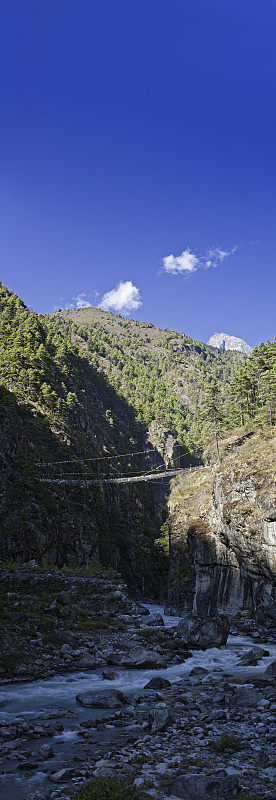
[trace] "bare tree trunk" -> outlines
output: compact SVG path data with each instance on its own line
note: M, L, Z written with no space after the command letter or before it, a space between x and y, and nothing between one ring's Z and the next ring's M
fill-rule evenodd
M214 416L214 426L215 438L217 454L218 459L218 463L221 464L221 460L218 443L217 431L216 420Z
M269 403L269 414L270 424L270 428L271 436L273 435L272 424L272 403L270 398Z

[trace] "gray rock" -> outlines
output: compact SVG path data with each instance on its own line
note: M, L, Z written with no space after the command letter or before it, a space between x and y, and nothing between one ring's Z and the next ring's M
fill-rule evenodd
M246 666L257 665L258 661L263 657L269 655L269 651L259 647L251 649L245 653L240 657L240 661L238 662L238 666Z
M106 658L108 665L115 666L121 666L122 664L122 660L125 656L125 653L117 651L116 651L109 653L106 657Z
M95 669L100 666L104 666L104 660L99 659L95 659L95 657L89 653L85 654L84 653L78 662L78 668L83 669Z
M257 765L263 769L267 767L270 763L270 759L268 753L263 749L262 748L257 757L257 762L256 760Z
M258 704L262 702L263 698L261 692L251 686L241 686L236 689L236 693L232 701L232 706L237 708L242 707L257 707Z
M209 674L209 670L199 666L196 666L190 671L189 676L192 676L203 677Z
M171 723L172 719L171 715L165 704L159 703L155 708L151 715L153 719L151 730L151 733L158 733L166 730L169 724Z
M40 746L37 752L37 757L40 759L44 760L52 758L54 754L53 751L52 747L49 745L45 744Z
M237 776L219 775L208 776L204 774L194 774L192 775L180 775L175 781L173 787L173 793L178 797L186 800L187 796L193 800L212 800L218 798L225 800L236 796L239 788Z
M178 636L189 646L195 646L202 648L219 647L226 644L230 629L229 619L224 615L216 615L207 619L203 620L199 617L195 615L191 617L186 617L180 621L177 627Z
M109 766L105 766L99 767L94 770L93 775L95 778L102 777L115 777L116 773L116 772L115 768L110 765Z
M111 763L111 762L106 759L101 759L95 764L95 768L93 774L94 777L112 777L115 775L115 771L114 767Z
M103 669L102 674L103 679L107 680L111 680L111 681L115 679L115 673L110 670L104 670Z
M171 682L168 680L160 676L155 676L157 677L154 677L146 684L144 688L147 689L155 689L157 690L169 687L171 686Z
M50 774L49 777L50 780L55 783L65 783L76 775L76 771L72 768L64 768L60 770Z
M276 661L274 661L266 668L265 673L265 675L267 675L270 677L275 677L276 675Z
M149 609L144 606L138 606L138 610L140 614L144 616L149 615L150 615L150 613Z
M167 667L166 663L161 655L155 651L147 650L146 648L137 646L126 656L124 653L122 656L121 665L126 667L130 669L150 669L165 668Z
M89 691L81 693L76 696L77 701L82 705L86 707L105 708L121 708L126 700L122 692L115 690L107 690L109 691L97 692Z

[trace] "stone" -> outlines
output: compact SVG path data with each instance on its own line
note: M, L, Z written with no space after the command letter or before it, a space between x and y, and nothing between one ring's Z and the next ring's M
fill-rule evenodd
M170 687L172 683L168 680L160 676L156 676L151 679L144 687L146 689L155 689L157 690Z
M102 676L104 680L110 680L110 681L115 679L115 673L110 670L103 670L102 672Z
M25 771L30 770L30 771L35 769L38 767L38 763L34 761L28 760L24 760L18 765L18 769L27 770Z
M186 799L188 797L194 800L214 800L218 798L222 798L222 800L227 800L237 795L239 787L237 776L219 775L206 775L201 773L190 775L181 775L176 778L173 787L173 792L177 797Z
M276 661L274 661L266 668L265 672L265 676L266 675L270 677L276 677Z
M268 754L265 749L261 749L257 757L257 764L261 769L265 769L270 763L270 759Z
M151 715L153 720L151 729L151 733L158 733L166 730L168 726L172 721L171 715L169 711L164 703L158 703Z
M189 676L203 677L209 674L209 670L199 666L196 666L190 671Z
M76 771L72 768L64 768L62 769L57 771L49 775L49 780L50 780L55 783L65 783L72 778L76 776Z
M127 656L125 655L122 656L121 665L130 669L151 669L166 668L167 665L164 659L160 654L155 651L147 650L146 648L137 646L133 648L133 649Z
M123 693L117 690L110 690L106 691L100 692L89 691L78 694L76 698L79 703L85 707L112 708L121 708L126 701L126 699L123 694Z
M93 777L114 777L116 774L115 768L113 767L110 764L105 766L100 766L95 769L93 773Z
M262 702L263 698L261 692L251 686L245 686L247 685L236 688L236 693L232 701L232 706L236 708L245 707L253 707L257 708L257 705Z
M121 666L122 664L122 659L124 658L125 654L122 652L117 651L113 651L113 652L106 654L106 658L108 665L115 666Z
M138 606L138 610L140 614L144 616L149 615L150 615L150 613L149 609L144 606Z
M45 744L40 746L37 752L37 757L40 759L44 760L52 758L54 754L53 751L52 747L49 745Z
M105 663L103 660L101 665L99 661L100 660L95 659L95 657L89 653L85 654L83 654L83 655L78 662L78 668L81 669L95 669L99 666L103 665Z
M240 661L238 662L238 666L253 666L257 665L258 661L265 656L269 656L269 651L262 648L253 648L246 652L240 657Z
M190 617L186 617L180 621L177 627L177 635L189 646L196 646L203 649L214 647L219 647L226 644L230 629L230 624L228 618L224 615L216 615L205 620L195 615Z

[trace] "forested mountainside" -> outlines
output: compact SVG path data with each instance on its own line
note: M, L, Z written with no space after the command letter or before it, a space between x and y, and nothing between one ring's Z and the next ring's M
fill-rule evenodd
M275 420L275 342L257 347L247 361L242 354L223 351L192 341L189 337L93 309L60 312L45 316L31 311L12 291L0 286L0 369L1 391L0 403L1 425L0 467L2 483L0 515L2 536L2 558L36 558L42 563L90 563L101 558L107 563L109 555L117 569L123 566L131 584L150 581L152 564L156 562L156 576L160 566L153 543L162 535L161 527L166 518L166 488L134 486L132 490L90 488L42 484L37 480L44 477L99 478L145 472L162 464L184 466L202 462L204 449L215 433L217 438L240 422L263 427L265 435ZM117 532L111 549L111 530Z
M208 423L206 419L205 408L206 388L214 381L220 384L222 405L228 401L230 383L238 368L245 361L242 354L224 352L196 341L185 335L166 329L159 329L150 324L125 319L120 316L93 308L76 310L64 310L54 316L62 321L67 332L80 347L89 353L95 367L104 371L115 390L129 402L135 411L136 419L144 425L149 425L153 419L172 431L178 441L192 453L198 455L208 435Z
M223 399L229 391L229 384L243 358L240 354L223 353L213 348L192 341L186 336L155 328L148 324L138 323L93 309L43 316L30 311L16 295L1 286L0 299L0 376L8 388L15 392L17 399L35 405L64 431L64 440L82 448L89 446L90 453L112 445L120 452L125 452L123 437L136 449L142 433L153 420L173 432L179 443L194 453L202 446L204 437L204 423L201 412L207 385L215 379L221 384ZM85 439L85 426L82 418L93 403L97 409L95 424L102 429Z

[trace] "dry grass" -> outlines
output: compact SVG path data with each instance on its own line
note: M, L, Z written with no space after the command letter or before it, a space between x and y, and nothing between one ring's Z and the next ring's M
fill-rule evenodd
M186 538L188 528L199 518L210 525L210 533L218 530L217 506L219 497L220 509L224 520L234 523L238 520L248 535L258 531L260 524L265 518L269 507L276 503L275 469L276 457L276 438L265 437L258 431L238 429L220 443L222 462L220 466L215 459L215 449L208 449L212 467L204 467L197 472L185 473L180 479L175 479L169 501L171 519L172 535L177 538Z

